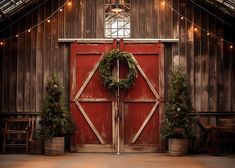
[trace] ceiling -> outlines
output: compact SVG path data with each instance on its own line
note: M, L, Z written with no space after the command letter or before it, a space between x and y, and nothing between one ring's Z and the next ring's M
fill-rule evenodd
M209 4L215 7L215 9L217 9L223 11L223 12L228 14L234 17L235 17L235 0L203 0L209 3L207 4Z
M38 1L41 1L39 0L0 0L0 22L6 20L10 20L11 17L18 12L24 8Z
M41 1L46 1L44 0L0 0L0 22L7 20L9 20L10 22L11 17L24 8L36 2ZM223 11L223 12L235 17L235 0L203 0L205 1L210 5L214 7L219 10ZM198 0L191 0L191 1L200 5Z

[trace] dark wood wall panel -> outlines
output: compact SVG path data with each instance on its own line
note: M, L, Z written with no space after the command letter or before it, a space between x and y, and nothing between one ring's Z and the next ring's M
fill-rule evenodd
M0 111L3 111L3 88L4 90L3 83L4 80L3 75L3 60L4 56L3 51L4 47L0 47L0 94L1 92L0 97Z
M208 88L209 86L208 92L209 96L209 100L208 104L209 106L208 110L211 111L216 111L217 95L217 85L216 81L217 81L216 77L217 55L217 51L216 40L217 40L214 36L210 36L209 40L209 81ZM210 16L209 17L209 29L212 34L215 34L216 30L216 20L214 17Z
M201 111L201 31L200 26L201 28L201 10L200 10L197 8L195 8L194 13L194 15L198 17L195 17L194 18L194 24L195 22L194 31L194 107L197 107L197 110L200 111Z
M43 87L43 62L42 64L43 56L43 49L44 45L43 44L43 40L44 24L41 24L37 26L36 33L36 67L35 65L36 73L36 81L35 85L36 91L36 111L40 111L40 107L42 102L42 98L44 90ZM37 23L39 23L43 20L44 16L43 12L40 11L44 10L44 7L42 5L37 11Z
M217 110L219 111L223 111L223 99L224 101L223 92L224 92L223 87L224 82L223 79L224 70L223 61L224 56L223 53L224 48L223 45L223 41L217 39L217 73L217 98ZM223 24L222 24L218 22L216 24L216 33L219 37L223 37L224 32L223 29Z
M234 50L229 49L229 45L219 39L207 34L198 27L198 31L194 33L194 22L205 30L227 40L233 40L231 33L234 37L234 30L229 26L224 24L213 16L193 5L190 0L166 0L164 6L161 0L131 0L131 38L179 38L179 43L172 43L165 44L165 80L166 94L168 87L168 74L179 65L186 72L188 81L191 87L191 96L195 109L199 111L235 111L235 90L233 86L235 85L235 65ZM43 96L45 93L45 86L49 76L53 73L57 72L64 86L65 98L66 104L69 104L69 89L70 43L58 43L58 38L104 38L104 0L72 0L72 6L65 5L62 11L56 12L50 19L50 23L44 22L31 30L8 40L4 40L5 45L0 47L0 112L14 111L23 112L31 112L40 111ZM8 36L20 33L51 15L60 6L64 4L66 0L51 0L46 3L18 22L0 35L3 36ZM192 22L180 18L176 12L178 12ZM177 11L172 11L172 7ZM219 12L218 15L223 16Z
M207 33L207 32L202 31L201 34L201 71L201 111L208 111L208 84L209 80L208 76L209 72L209 63L208 65L209 59L209 37ZM202 11L201 14L201 25L203 28L204 29L208 31L209 29L209 18L206 12Z
M195 94L194 87L195 86L194 79L194 24L193 26L194 18L194 6L192 6L187 0L187 16L188 20L193 21L191 22L187 22L187 46L186 50L187 58L187 64L186 68L187 76L189 83L191 87L191 96L192 104L194 104L194 92Z

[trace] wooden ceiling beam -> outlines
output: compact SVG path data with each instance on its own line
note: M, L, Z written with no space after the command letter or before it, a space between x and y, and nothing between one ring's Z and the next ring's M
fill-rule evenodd
M0 8L0 15L4 17L5 19L10 20L10 19Z

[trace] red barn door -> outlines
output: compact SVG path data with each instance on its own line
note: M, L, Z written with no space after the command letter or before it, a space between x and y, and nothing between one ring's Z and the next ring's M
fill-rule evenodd
M113 135L112 124L113 119L112 108L112 102L114 102L112 94L104 88L101 79L99 75L98 68L102 55L105 51L109 51L114 48L114 44L81 44L73 43L71 47L70 78L70 108L73 118L75 122L76 128L73 139L73 143L72 147L74 147L76 151L83 152L94 152L99 151L104 152L113 151Z
M72 148L73 146L77 152L132 152L151 152L158 151L160 146L159 133L159 124L160 118L159 107L161 106L160 99L163 92L162 84L163 80L163 75L161 64L162 45L156 44L131 44L115 41L111 44L72 44L71 48L70 93L70 109L76 125L76 130L74 135ZM114 48L118 48L132 53L138 64L138 76L133 87L126 91L120 91L120 103L118 106L116 97L109 91L104 88L102 81L99 75L98 67L104 52L112 50ZM129 72L124 63L120 63L119 69L120 77L124 77ZM117 115L121 116L118 121ZM116 107L120 108L118 113Z
M121 108L122 117L121 124L121 137L122 151L127 152L153 152L160 151L160 130L159 132L160 124L160 120L162 109L162 104L161 100L163 96L164 91L163 84L163 46L160 44L123 43L121 40L120 49L125 51L130 52L134 55L134 58L137 62L138 76L135 81L134 86L127 91L121 92ZM128 70L125 65L120 65L120 73L125 75Z

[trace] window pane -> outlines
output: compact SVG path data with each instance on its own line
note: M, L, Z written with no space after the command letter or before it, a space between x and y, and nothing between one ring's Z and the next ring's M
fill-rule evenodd
M105 0L105 37L110 38L129 38L130 36L130 0L119 0L119 5L115 5L110 2L114 2L110 0ZM119 7L117 8L122 11L119 12L113 12L114 7ZM118 2L117 0L116 2Z

